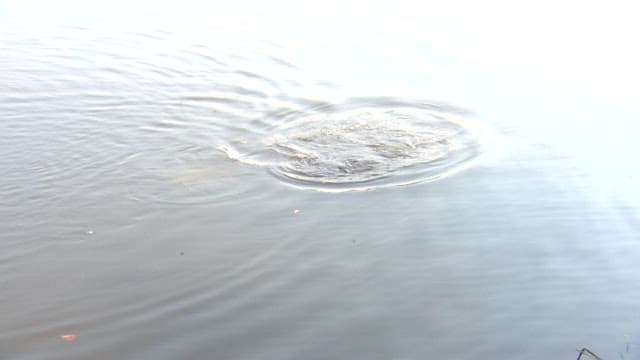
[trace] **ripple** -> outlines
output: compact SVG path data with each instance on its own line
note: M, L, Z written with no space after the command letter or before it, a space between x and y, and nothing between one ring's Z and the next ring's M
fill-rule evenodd
M256 149L254 145L238 144L218 147L231 158L250 164L265 166L274 177L294 186L329 192L373 190L382 187L407 185L435 180L461 169L481 153L478 125L466 119L463 112L452 108L425 103L411 103L388 99L357 99L338 105L325 105L302 112L298 111L281 114L272 122L277 124L260 143L261 149Z
M238 197L250 187L251 182L243 181L249 173L231 167L228 160L205 154L199 154L193 151L189 152L184 151L180 157L171 156L164 154L137 153L125 159L120 165L121 178L127 180L127 194L129 199L148 203L173 204L202 204L214 202L220 203Z

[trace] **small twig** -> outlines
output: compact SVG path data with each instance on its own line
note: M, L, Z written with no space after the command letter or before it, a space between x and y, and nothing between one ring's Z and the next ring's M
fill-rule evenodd
M586 354L596 360L604 360L588 349L586 348L582 348L581 350L577 350L579 351L579 355L576 360L580 360L583 354L587 353Z

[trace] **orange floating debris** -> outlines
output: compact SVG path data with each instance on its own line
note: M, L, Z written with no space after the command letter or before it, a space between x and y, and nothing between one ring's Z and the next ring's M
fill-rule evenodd
M60 336L61 339L65 341L74 341L76 339L76 335L74 334L64 334Z

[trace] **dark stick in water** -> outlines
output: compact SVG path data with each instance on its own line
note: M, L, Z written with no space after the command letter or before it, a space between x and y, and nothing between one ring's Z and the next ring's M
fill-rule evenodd
M579 355L576 360L580 360L583 354L587 353L586 354L596 360L604 360L598 356L587 348L581 348L583 349L579 350Z

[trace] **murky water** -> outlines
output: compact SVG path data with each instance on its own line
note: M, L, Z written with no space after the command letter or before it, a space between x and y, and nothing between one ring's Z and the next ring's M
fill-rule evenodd
M607 359L617 358L630 340L630 359L639 355L640 202L635 161L638 112L636 54L624 41L638 26L616 6L584 8L568 31L562 15L573 12L550 3L535 9L502 8L505 17L486 23L487 9L436 4L426 13L406 7L318 9L258 5L122 4L49 6L43 3L3 4L0 8L0 333L0 358L15 359L543 359L572 359L584 345ZM594 17L611 22L606 30L588 27ZM594 47L612 57L595 57Z

